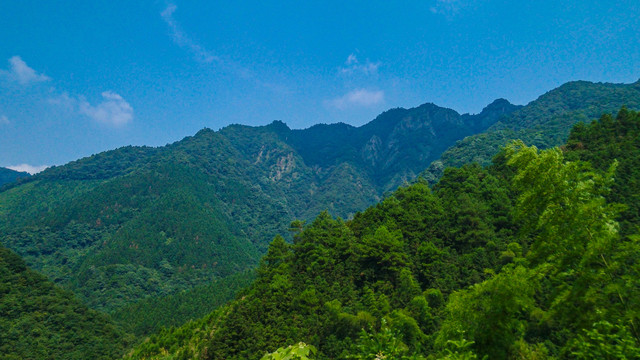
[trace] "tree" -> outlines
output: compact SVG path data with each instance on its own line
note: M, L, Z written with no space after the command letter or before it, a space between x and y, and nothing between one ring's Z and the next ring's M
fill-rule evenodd
M317 351L315 347L301 342L300 343L286 347L282 347L271 353L264 355L260 360L311 360Z

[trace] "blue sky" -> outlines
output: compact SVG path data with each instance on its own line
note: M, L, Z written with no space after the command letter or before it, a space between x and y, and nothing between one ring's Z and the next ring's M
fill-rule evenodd
M354 125L363 125L388 108L417 106L428 101L463 112L476 113L493 100L502 97L521 105L570 80L630 83L640 79L640 1L546 1L471 0L369 1L138 1L112 1L92 2L1 1L0 6L0 166L42 166L59 164L123 145L163 145L193 134L204 126L217 129L232 123L262 125L278 119L297 129L320 123L345 122Z

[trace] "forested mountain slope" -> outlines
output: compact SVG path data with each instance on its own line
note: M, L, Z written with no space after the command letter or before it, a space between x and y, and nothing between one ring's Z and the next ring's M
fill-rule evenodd
M431 182L435 182L445 167L463 165L474 161L486 166L500 148L512 140L519 139L543 149L562 145L566 140L573 125L579 122L586 122L599 117L605 113L614 113L624 106L636 110L640 109L640 81L630 84L595 83L584 81L576 81L567 83L542 95L542 96L490 126L487 130L459 141L444 152L439 160L433 163L423 175Z
M302 156L306 164L315 168L324 169L343 163L351 164L367 175L378 191L391 191L408 181L411 181L456 140L482 131L503 117L516 111L520 106L513 105L503 99L498 99L486 107L479 115L460 115L454 111L428 103L413 109L392 109L382 114L366 125L356 128L344 124L324 125L317 125L305 130L280 131L280 135Z
M460 359L488 358L493 359L628 359L640 357L640 241L636 196L640 191L636 164L640 157L640 114L622 109L615 120L607 115L589 125L581 124L573 129L567 147L542 151L515 141L497 155L487 169L474 164L448 169L432 190L423 181L395 191L390 197L345 222L323 212L288 244L280 236L274 239L260 265L257 280L233 302L206 317L175 329L164 330L130 352L130 359L258 359L275 349L302 341L318 348L317 358Z
M0 167L0 188L4 185L15 181L21 178L28 177L31 175L27 174L29 173L16 171L6 168Z
M71 292L61 289L41 275L29 269L19 256L4 247L0 247L0 359L113 359L120 356L127 345L128 336L105 315L87 308Z
M456 140L483 129L518 107L500 99L477 115L459 115L454 111L429 104L413 109L395 109L381 115L369 124L358 128L343 124L318 125L306 130L290 130L282 121L259 127L233 125L218 131L203 129L193 136L163 147L124 147L48 169L34 176L5 186L0 193L0 243L21 255L29 265L45 274L58 284L73 291L89 306L110 312L146 297L161 297L254 267L275 234L286 234L290 222L295 219L310 219L325 208L337 215L347 217L377 201L384 192L412 178Z

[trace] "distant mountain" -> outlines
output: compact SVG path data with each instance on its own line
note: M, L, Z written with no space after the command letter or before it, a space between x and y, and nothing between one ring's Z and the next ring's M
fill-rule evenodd
M1 187L6 184L9 183L13 182L21 178L29 177L31 175L28 173L24 172L20 172L6 168L0 167L0 187Z
M127 344L125 334L105 315L87 308L71 292L61 289L41 275L29 269L19 256L0 245L0 354L2 359L113 359L121 356Z
M482 130L520 107L498 100L476 115L463 115L429 103L416 108L389 110L361 128L343 124L317 125L305 130L292 130L280 121L261 127L234 125L216 131L205 129L176 143L160 148L126 147L102 153L47 170L19 183L7 185L0 194L0 242L19 253L32 266L77 295L93 308L112 311L147 297L161 297L254 267L275 234L286 234L291 220L310 219L325 208L337 216L348 217L380 199L384 193L412 179L458 139Z
M460 166L467 163L476 162L486 166L502 146L514 139L521 139L527 144L534 145L541 149L562 145L566 140L573 125L579 122L589 122L605 113L615 113L623 106L632 109L640 109L640 81L630 84L595 83L584 81L570 82L546 93L522 108L501 119L486 130L475 135L466 137L444 152L439 160L430 165L429 170L422 174L431 182L435 182L442 174L443 169L450 166Z
M378 191L390 191L405 183L414 179L435 158L457 140L484 130L504 116L517 110L521 107L510 104L507 100L499 99L490 104L478 115L459 114L453 110L430 104L411 109L392 109L382 114L366 125L356 128L345 124L317 125L305 130L290 130L280 127L280 136L302 156L306 165L321 169L329 168L344 163L352 164L365 173Z

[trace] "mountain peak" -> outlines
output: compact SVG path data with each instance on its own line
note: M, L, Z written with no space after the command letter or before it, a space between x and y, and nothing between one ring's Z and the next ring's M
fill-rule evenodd
M277 131L286 131L290 130L290 129L286 123L280 120L275 120L266 126Z
M432 110L437 109L435 110L442 109L448 109L437 105L436 104L431 102L427 102L417 107L419 109L428 109Z
M492 102L483 109L483 111L490 109L496 108L497 107L513 105L506 99L502 98L498 98Z
M502 98L498 98L485 107L483 109L480 113L475 115L465 114L462 116L465 122L474 129L474 132L478 132L483 131L498 121L504 116L508 115L521 108L523 106L511 104L508 100Z
M483 109L478 115L481 117L494 116L495 114L499 114L499 116L507 114L512 112L522 107L522 106L512 104L507 100L503 98L498 98L485 107Z

